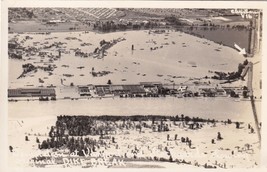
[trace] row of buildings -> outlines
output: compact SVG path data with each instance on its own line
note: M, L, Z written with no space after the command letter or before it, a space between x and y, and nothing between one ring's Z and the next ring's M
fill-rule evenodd
M237 87L226 88L216 86L206 85L197 86L183 85L178 86L172 85L164 85L159 82L141 82L138 84L114 85L113 84L101 85L91 85L79 86L72 89L73 92L76 92L77 97L72 97L71 95L67 97L60 97L63 98L71 98L94 97L112 97L116 96L121 97L156 97L165 96L188 97L224 97L228 96L235 97L239 97L243 96L246 89ZM26 99L52 100L56 100L57 95L56 93L58 88L55 87L51 88L28 88L8 89L8 96L9 100ZM58 93L60 94L60 90Z

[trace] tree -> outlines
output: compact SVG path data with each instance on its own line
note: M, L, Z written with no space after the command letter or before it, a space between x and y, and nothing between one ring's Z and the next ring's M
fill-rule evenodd
M181 120L184 121L184 116L185 115L181 114Z
M238 122L236 122L236 128L239 129L240 127L240 123Z
M190 120L190 117L186 116L185 117L184 119L187 124Z
M243 91L243 96L244 98L248 98L248 91L246 90Z
M13 148L14 147L10 146L9 147L10 152L13 152Z
M107 84L110 85L112 84L111 80L108 80Z
M179 135L175 134L175 140L177 140L177 136Z
M248 60L246 59L243 63L243 65L247 65L248 64Z
M37 136L36 141L37 143L41 143L40 142L38 138Z

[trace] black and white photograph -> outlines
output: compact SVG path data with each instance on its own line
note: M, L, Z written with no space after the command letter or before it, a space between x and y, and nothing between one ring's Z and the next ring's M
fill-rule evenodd
M262 62L263 18L265 14L263 8L251 8L219 7L213 8L151 7L121 7L116 7L71 7L49 7L43 6L35 7L8 7L7 26L8 33L7 52L8 69L7 80L8 120L7 124L8 150L7 165L13 168L126 168L153 168L177 169L181 168L212 169L252 169L261 167L262 91Z

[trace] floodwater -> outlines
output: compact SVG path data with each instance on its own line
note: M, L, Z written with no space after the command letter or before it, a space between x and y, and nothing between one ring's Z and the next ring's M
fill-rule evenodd
M233 48L235 43L241 47L241 48L245 48L247 50L249 47L249 31L244 29L245 30L227 29L221 29L223 28L215 29L206 29L201 28L197 29L193 29L192 31L188 31L212 41L219 43L221 43L228 46Z
M152 115L179 115L183 114L192 117L198 117L222 120L226 120L229 119L247 122L253 122L253 116L250 101L236 101L236 99L228 98L177 98L173 97L157 98L120 98L116 97L114 98L104 98L100 99L98 98L74 100L63 100L43 102L37 101L29 101L9 102L9 118L22 118L44 116L71 115ZM258 114L260 117L260 102L256 102Z
M98 84L106 84L109 79L115 84L137 83L143 81L159 81L163 83L167 83L171 80L176 83L182 82L181 79L188 80L192 77L203 77L208 75L208 70L216 70L229 72L237 69L238 64L245 59L239 55L237 51L231 48L217 44L211 41L183 33L170 31L163 34L149 34L148 31L129 31L104 34L76 32L74 33L51 33L50 35L26 34L10 34L9 38L17 36L20 41L29 35L33 39L25 41L24 46L33 46L33 42L39 42L36 47L43 47L46 41L48 46L55 42L62 42L65 44L60 48L71 53L62 53L62 57L57 61L51 62L58 67L53 71L53 75L49 76L47 72L40 71L24 78L16 79L22 72L21 64L30 63L35 65L44 66L48 61L47 56L43 59L36 55L30 57L22 57L26 61L21 61L9 59L9 88L48 86L52 84L59 87L61 79L64 79L64 84L68 86L71 82L75 85ZM132 99L128 98L109 98L82 100L62 100L45 102L33 101L9 102L9 118L21 118L45 116L70 115L146 115L152 114L165 115L179 115L184 114L192 117L213 118L221 120L231 119L241 121L252 121L252 113L251 106L249 101L235 101L229 98L181 98L168 97L164 98L136 98ZM76 57L72 49L79 48L84 52L92 52L95 48L99 46L99 42L104 39L109 40L125 37L126 40L118 43L108 50L108 54L102 59ZM93 67L97 71L107 70L113 73L102 77L93 77L90 73ZM52 48L43 50L54 55L58 55L58 48ZM80 44L85 42L93 45L81 47ZM66 37L76 37L78 40L67 40ZM169 75L176 76L184 76L185 78L177 78L169 77ZM38 78L44 79L44 84L39 84ZM64 77L64 74L70 74L75 75L72 77ZM131 51L131 45L134 45L134 51ZM77 69L83 65L84 69ZM152 51L151 48L159 47ZM198 66L192 69L192 65ZM257 103L259 108L260 110L260 103ZM66 65L69 67L62 67Z
M237 51L231 48L217 44L213 42L190 35L184 33L171 31L161 34L149 34L148 31L129 31L125 32L119 32L103 34L78 32L72 33L68 32L62 33L52 33L49 35L40 35L32 33L18 34L9 34L10 39L17 37L19 41L23 41L27 35L33 38L24 42L24 47L33 46L37 48L43 48L45 42L49 45L55 42L61 42L65 44L60 47L41 50L58 56L58 49L63 49L71 53L62 53L61 59L50 63L48 57L42 58L36 54L28 57L24 56L24 61L9 59L9 87L15 88L33 85L36 87L41 85L46 86L53 84L59 87L61 79L64 79L64 84L68 85L73 82L74 85L95 84L106 84L109 79L115 84L124 84L128 83L133 84L144 81L159 81L163 83L180 83L185 81L192 77L202 77L213 74L208 73L209 70L215 70L229 72L236 71L238 66L244 59ZM84 52L93 52L95 48L99 46L99 42L104 39L109 41L110 40L123 37L127 40L118 43L107 51L107 55L102 59L97 59L92 57L84 58L75 55L73 49L79 48ZM49 76L48 73L38 70L38 72L24 78L16 79L22 72L22 64L31 63L36 66L45 66L48 64L54 64L58 67L53 71L53 75ZM97 71L110 71L111 73L105 76L99 77L93 77L90 73L93 67ZM89 46L79 46L84 42L93 44ZM76 37L78 40L67 40L68 37ZM62 75L70 73L74 77L67 77ZM38 78L44 79L44 84L40 84ZM182 76L185 78L174 78L169 76ZM134 51L130 50L134 44ZM36 45L33 45L35 42L40 42ZM151 48L157 48L156 50L151 50ZM85 68L77 69L81 66Z

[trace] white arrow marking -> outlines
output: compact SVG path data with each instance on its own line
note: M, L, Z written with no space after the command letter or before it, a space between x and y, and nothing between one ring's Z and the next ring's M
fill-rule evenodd
M234 42L234 47L239 50L239 54L245 55L246 53L246 51L244 47L242 50L242 48L235 43Z

